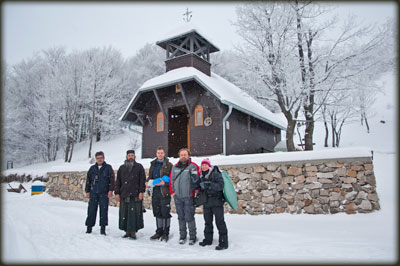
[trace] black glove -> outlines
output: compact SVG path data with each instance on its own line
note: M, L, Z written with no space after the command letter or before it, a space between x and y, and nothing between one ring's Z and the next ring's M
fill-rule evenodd
M210 189L211 183L212 182L206 181L200 183L200 188L205 191L208 190L209 187Z

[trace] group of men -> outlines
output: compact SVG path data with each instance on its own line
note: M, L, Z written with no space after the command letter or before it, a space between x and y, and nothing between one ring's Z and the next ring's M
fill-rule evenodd
M227 227L224 218L224 198L223 194L224 182L220 171L217 166L212 166L210 160L204 159L201 163L201 168L190 159L190 151L186 148L179 149L179 161L174 165L166 158L164 148L158 147L156 153L156 158L151 163L148 177L146 178L144 167L139 163L135 161L135 150L128 150L124 164L118 169L116 181L112 167L104 161L104 152L95 153L96 164L92 165L87 173L87 177L85 190L87 198L89 198L88 211L86 222L87 229L86 233L91 233L96 220L98 205L100 209L100 233L106 235L106 227L108 223L108 203L114 192L116 200L120 202L119 211L119 229L125 231L123 238L136 239L136 232L144 227L143 216L143 206L142 202L146 189L151 193L153 214L156 219L156 232L150 239L168 242L171 222L171 195L173 195L179 224L179 243L184 245L187 241L187 231L189 231L189 245L194 245L197 241L194 198L196 194L201 193L205 194L207 199L203 206L203 214L205 222L204 238L198 245L203 246L211 245L213 240L213 216L219 233L219 242L215 249L219 250L228 249Z

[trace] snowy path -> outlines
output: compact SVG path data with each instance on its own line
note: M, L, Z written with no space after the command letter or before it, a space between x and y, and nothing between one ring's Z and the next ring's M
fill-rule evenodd
M155 230L155 222L150 210L145 213L145 228L139 231L137 241L120 238L123 232L118 229L118 209L110 206L109 215L109 225L107 229L108 236L100 236L98 226L94 227L94 232L90 235L85 234L86 203L75 201L65 201L45 194L33 196L26 194L7 193L4 184L2 188L3 194L3 262L121 262L234 262L238 263L253 262L271 263L276 262L362 262L366 263L377 262L394 262L397 258L396 238L395 173L395 155L378 153L374 159L378 193L380 197L382 210L369 214L348 215L344 214L326 215L300 215L280 214L256 216L244 215L226 215L230 245L227 251L214 251L218 237L215 233L213 245L206 247L183 245L178 244L178 228L176 215L173 214L171 229L171 240L167 243L155 242L148 240ZM196 215L198 238L203 239L203 216Z

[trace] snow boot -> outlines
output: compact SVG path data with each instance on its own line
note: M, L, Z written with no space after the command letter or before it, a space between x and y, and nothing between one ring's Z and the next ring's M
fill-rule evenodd
M161 236L160 234L155 233L154 235L150 237L150 240L159 240Z
M99 234L106 235L105 228L105 226L101 226L100 232L101 233Z
M228 244L224 244L220 243L219 245L214 248L217 250L223 250L228 248Z
M228 239L227 235L223 235L222 237L220 234L219 238L219 242L218 246L216 246L215 250L220 250L227 249L228 247Z
M196 238L198 237L193 237L195 238L190 238L189 241L189 245L194 245L195 243L195 241L196 243L198 239Z
M127 238L131 236L130 232L126 232L125 235L122 236L122 238Z
M180 238L179 243L180 244L185 244L187 239L185 238Z
M133 240L134 240L138 239L136 237L136 233L135 232L131 232L129 238Z
M92 233L92 227L88 226L87 225L87 229L86 233L88 234Z
M211 245L212 243L212 241L208 241L205 239L200 242L199 243L200 247L201 246Z
M159 239L162 241L168 242L169 238L170 237L166 234L163 234L161 238Z

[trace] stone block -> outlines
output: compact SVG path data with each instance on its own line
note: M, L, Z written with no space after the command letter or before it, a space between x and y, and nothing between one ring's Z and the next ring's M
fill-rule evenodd
M303 189L305 185L303 184L305 183L295 183L297 184L293 184L291 185L292 189L297 190Z
M267 166L267 170L270 171L276 171L276 170L278 167L278 165L274 164L268 164Z
M302 168L294 167L290 167L287 172L287 175L290 175L297 176L302 174Z
M340 197L342 195L338 192L332 192L330 196L330 201L333 202L331 201L336 201L340 200Z
M282 178L282 175L280 171L277 171L273 173L273 176L276 178Z
M286 176L288 177L283 177L282 179L282 183L286 184L289 183L293 183L294 181L294 177L292 176Z
M279 207L281 208L277 208L276 211L278 213L283 213L285 210L285 208Z
M317 172L306 172L305 175L307 177L316 177L317 176Z
M362 200L361 205L360 203L359 207L361 210L370 211L372 210L372 205L370 201L366 200Z
M376 184L375 177L373 175L369 175L365 177L366 184L367 183L371 185L371 186L375 186Z
M270 182L274 180L274 178L271 172L267 172L262 174L262 179L265 180L269 181Z
M329 196L329 191L325 189L321 189L320 191L320 195L323 196Z
M246 173L240 172L239 172L238 176L240 180L243 180L250 179L250 175Z
M305 176L304 175L300 175L295 177L295 182L298 183L304 183L305 181Z
M327 178L319 178L318 181L323 184L326 183L333 183L331 179Z
M357 176L357 172L353 170L347 170L347 176L352 177L356 177Z
M339 168L335 170L336 174L339 176L345 176L346 174L346 168Z
M297 210L296 206L292 205L289 205L288 207L288 211L291 213L293 213L297 211Z
M306 172L317 172L317 167L313 165L311 166L306 166L305 168Z
M358 193L359 192L353 191L351 192L350 192L345 195L345 199L348 201L350 201L354 200Z
M275 196L265 196L267 197L262 197L262 202L265 203L273 203L275 202L274 197Z
M358 171L364 170L364 167L361 165L353 165L351 168L351 170Z
M358 182L357 181L357 179L353 177L345 177L343 181L343 182L349 184Z
M313 214L317 213L315 211L315 209L313 205L308 206L304 207L304 211L309 214Z
M318 172L317 175L318 178L332 178L334 177L334 173L332 172L328 172L324 173Z
M322 184L320 183L312 183L310 184L306 184L305 187L307 189L314 189L321 188L322 186Z
M373 164L364 164L365 171L366 170L373 170Z
M379 201L377 193L372 193L368 194L368 195L367 199L371 201L376 201L377 203L378 199Z
M367 192L361 190L358 194L357 193L356 199L367 199L368 197L368 193L365 193Z
M317 182L317 180L318 180L316 176L309 176L311 177L306 177L306 183L310 183Z
M254 172L257 173L262 173L266 172L265 168L262 166L258 166L254 167Z

